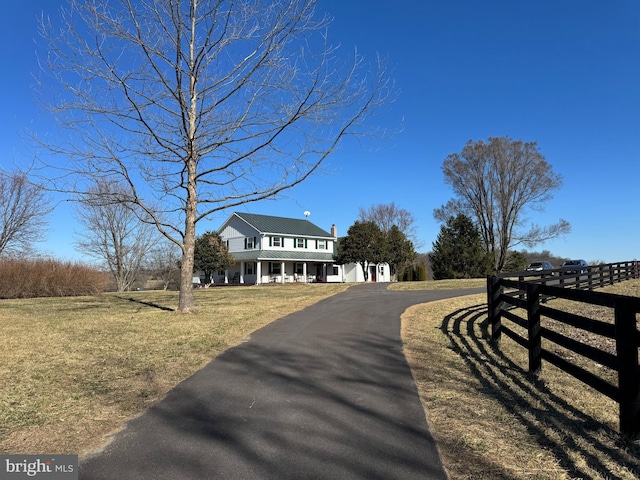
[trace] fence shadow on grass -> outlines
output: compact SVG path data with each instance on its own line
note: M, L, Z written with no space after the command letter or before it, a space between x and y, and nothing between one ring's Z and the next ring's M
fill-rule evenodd
M511 415L520 422L540 445L554 454L560 465L573 478L595 479L600 478L616 479L631 478L628 476L618 476L620 471L628 471L630 475L640 473L640 445L625 439L612 427L583 412L551 390L544 382L544 370L540 381L528 375L526 369L516 363L502 352L497 345L490 342L486 305L477 305L460 309L445 317L440 329L451 342L452 349L461 357L475 377L481 382L483 394L491 395Z

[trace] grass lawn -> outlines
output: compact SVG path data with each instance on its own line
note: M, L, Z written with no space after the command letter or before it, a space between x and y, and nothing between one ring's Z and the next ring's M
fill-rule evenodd
M296 311L347 288L344 284L301 284L255 287L224 287L195 290L198 312L182 315L173 311L177 306L177 292L128 292L85 297L0 300L0 452L28 454L53 453L85 454L105 443L106 437L128 419L141 413L179 382L188 377L224 350L239 343L251 332L289 313Z
M618 435L618 407L616 403L544 361L541 375L537 380L527 375L527 352L507 337L503 338L498 347L489 342L486 309L486 295L474 295L450 300L411 307L403 316L402 332L406 354L416 380L431 429L440 449L444 464L452 480L535 479L640 479L640 438L633 441ZM549 306L600 319L613 321L612 310L560 300L551 300ZM632 280L599 290L640 297L640 281ZM602 371L604 367L586 361L584 367L593 371ZM598 343L596 339L580 338L583 342ZM611 372L601 372L605 376L615 379Z

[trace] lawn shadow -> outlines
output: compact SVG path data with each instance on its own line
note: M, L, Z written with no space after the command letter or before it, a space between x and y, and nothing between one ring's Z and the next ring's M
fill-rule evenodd
M168 307L151 302L149 302L138 299L131 297L125 297L116 295L115 297L122 300L125 300L143 305L165 311L173 312L176 311L174 308Z
M526 370L509 358L501 351L498 343L490 341L486 305L476 305L455 311L445 317L440 329L451 342L451 347L463 360L482 386L482 392L495 398L509 414L519 421L544 449L552 451L561 466L573 478L596 479L602 478L615 479L630 478L618 476L620 470L640 473L640 459L638 455L638 445L620 435L616 430L578 409L552 391L543 381L529 375Z

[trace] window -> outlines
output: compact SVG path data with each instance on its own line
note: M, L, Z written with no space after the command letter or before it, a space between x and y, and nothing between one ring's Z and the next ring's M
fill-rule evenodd
M328 249L327 248L327 241L325 240L317 240L317 249L324 250Z
M256 248L256 237L246 237L245 240L245 249L252 249Z
M250 275L254 274L255 266L256 265L255 262L245 263L245 270L244 274L249 275Z
M302 275L303 274L304 264L302 263L294 263L294 273L300 275Z
M272 237L270 238L271 246L278 247L282 247L284 242L282 237Z
M306 240L302 238L296 238L295 241L295 245L294 243L295 248L306 248Z
M336 276L339 275L339 267L335 265L333 265L332 270L333 271L332 275Z
M280 274L281 272L281 264L276 262L270 262L269 265L269 273L274 274Z

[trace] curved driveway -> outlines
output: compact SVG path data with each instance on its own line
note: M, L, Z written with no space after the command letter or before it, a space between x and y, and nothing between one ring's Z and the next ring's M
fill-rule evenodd
M177 480L230 479L247 480L278 479L387 480L446 479L434 440L429 432L420 400L402 349L400 334L400 315L410 305L485 291L481 289L405 292L387 291L387 284L357 285L296 313L287 316L255 332L240 345L226 351L201 370L169 392L165 398L126 426L102 452L86 459L80 463L80 479L166 479Z

